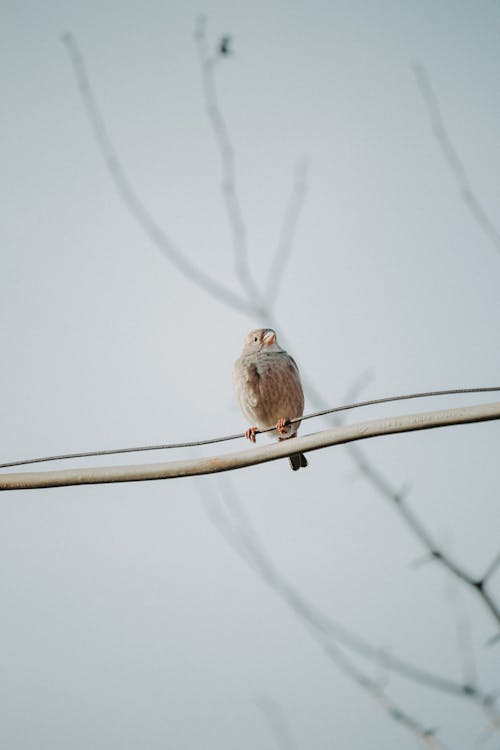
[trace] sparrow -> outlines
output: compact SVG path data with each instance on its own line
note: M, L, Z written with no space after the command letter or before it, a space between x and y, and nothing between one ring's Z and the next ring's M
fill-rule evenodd
M256 442L256 432L271 427L276 427L268 435L281 441L296 436L300 422L289 423L291 419L302 417L304 406L304 397L298 368L293 358L278 344L276 332L269 328L251 330L244 342L242 354L235 362L233 370L233 382L236 399L245 417L256 425L247 429L245 435L252 442ZM289 457L291 468L295 471L309 464L302 452Z

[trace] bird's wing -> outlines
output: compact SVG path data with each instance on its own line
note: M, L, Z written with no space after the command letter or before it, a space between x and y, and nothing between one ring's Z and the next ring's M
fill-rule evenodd
M275 424L279 418L293 418L302 416L304 403L303 393L297 366L293 358L285 354L280 354L274 357L260 369L259 388L259 396L269 424Z

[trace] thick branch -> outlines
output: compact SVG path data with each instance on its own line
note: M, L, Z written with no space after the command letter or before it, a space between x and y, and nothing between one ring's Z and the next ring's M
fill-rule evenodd
M392 417L368 421L356 424L328 429L321 432L294 438L274 444L234 453L206 458L130 466L105 467L46 472L0 474L0 490L43 488L47 487L152 480L208 474L238 469L284 458L298 452L306 452L378 436L430 429L440 427L500 419L500 402L494 403Z

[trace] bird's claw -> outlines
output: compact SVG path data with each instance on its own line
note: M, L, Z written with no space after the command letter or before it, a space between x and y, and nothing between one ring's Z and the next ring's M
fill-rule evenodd
M288 432L287 428L289 427L290 423L290 422L289 418L282 418L277 421L276 427L277 431L282 435L286 434Z
M245 437L249 440L254 443L256 442L256 435L259 431L258 427L257 426L253 426L253 427L248 428L245 433Z

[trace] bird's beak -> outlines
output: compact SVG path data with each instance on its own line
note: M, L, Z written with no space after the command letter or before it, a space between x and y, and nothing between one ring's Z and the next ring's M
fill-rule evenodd
M267 331L263 338L264 344L267 345L271 345L275 342L276 338L274 331L270 330L268 331Z

